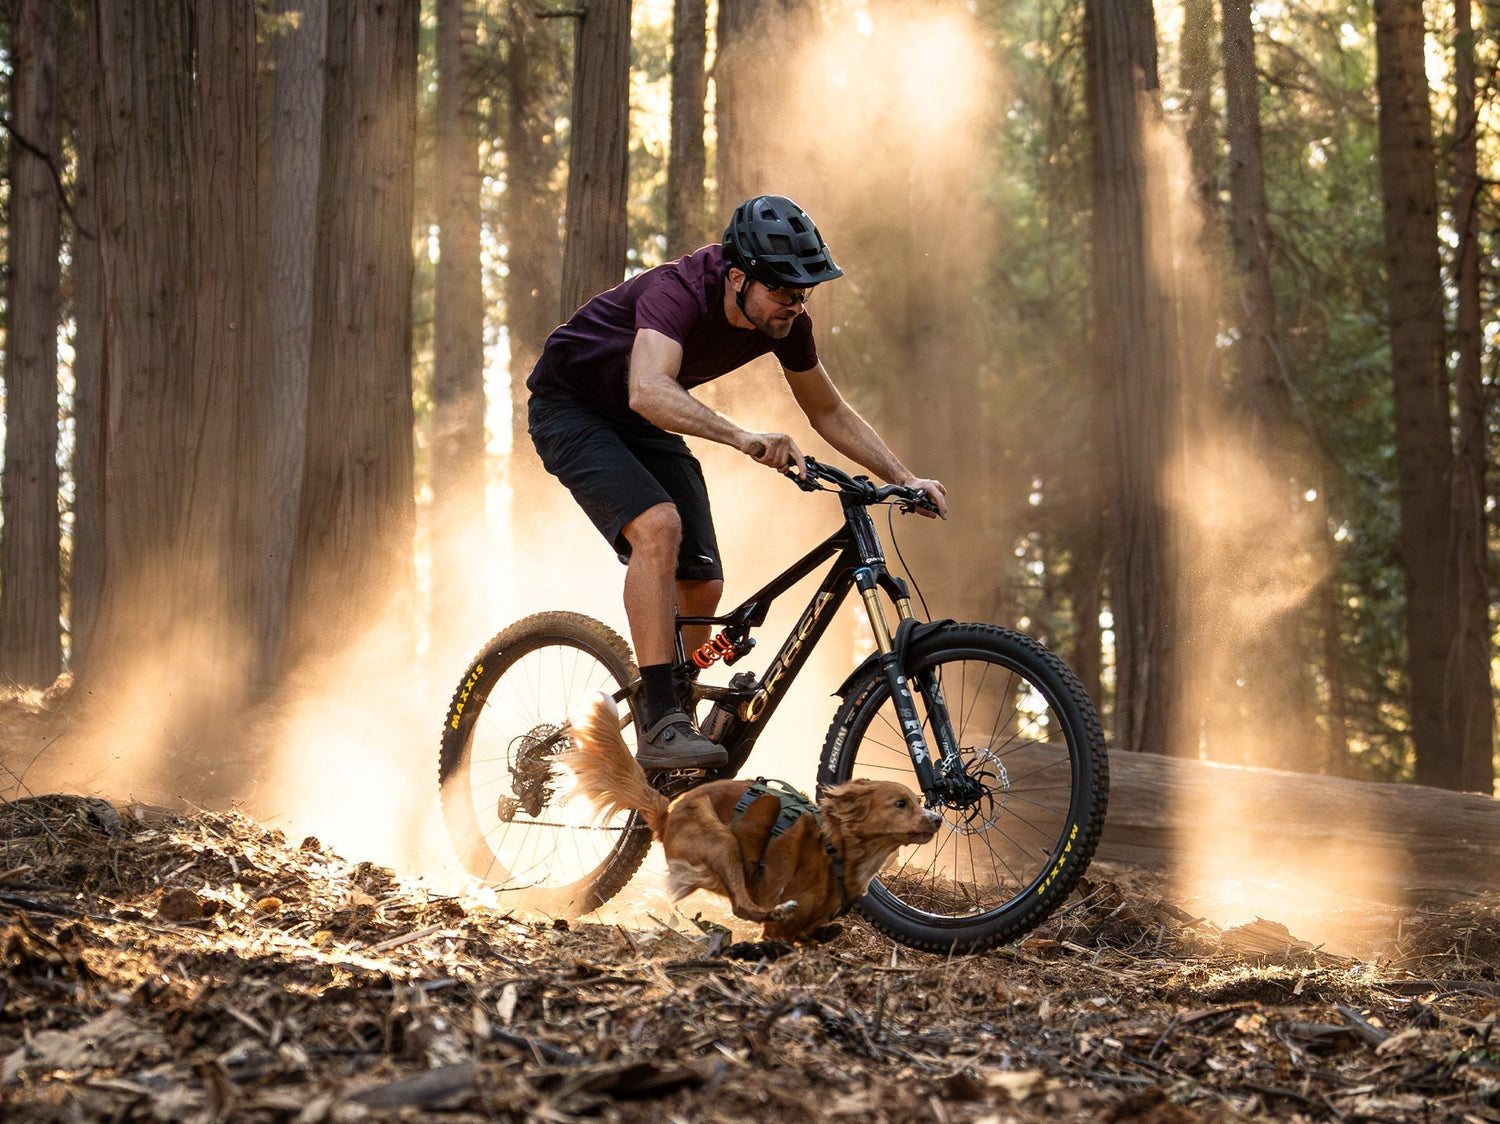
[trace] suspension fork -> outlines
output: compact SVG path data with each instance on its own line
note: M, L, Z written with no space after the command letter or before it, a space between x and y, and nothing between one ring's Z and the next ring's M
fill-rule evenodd
M901 664L901 652L897 652L878 593L879 580L870 568L864 566L855 572L855 582L863 600L876 642L877 659L890 687L892 701L922 790L931 798L947 786L943 783L965 776L961 755L941 685L935 676L919 676L915 682L923 697L931 729L938 743L939 761L935 764L910 687L911 682ZM904 622L915 617L910 599L903 590L893 596L900 619Z
M863 600L876 644L876 658L889 686L892 701L921 789L930 799L940 787L940 781L923 728L923 724L893 640L879 595L879 581L871 567L860 567L854 573L855 583ZM909 599L900 597L896 602L903 620L913 616Z

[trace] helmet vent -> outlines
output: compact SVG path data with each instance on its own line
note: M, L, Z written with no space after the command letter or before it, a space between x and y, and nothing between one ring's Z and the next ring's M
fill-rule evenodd
M739 205L722 238L727 261L740 266L754 279L769 285L807 286L836 278L842 275L811 219L794 201L781 196L758 196Z

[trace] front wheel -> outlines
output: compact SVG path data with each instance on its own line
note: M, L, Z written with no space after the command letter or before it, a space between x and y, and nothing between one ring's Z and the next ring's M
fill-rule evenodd
M1097 714L1081 684L1059 657L1026 635L981 623L934 627L912 641L905 665L935 760L945 737L958 747L963 773L945 775L925 799L945 820L932 841L894 856L857 906L879 930L911 947L941 953L978 951L1015 939L1044 921L1066 897L1089 864L1102 830L1108 795L1107 755ZM915 782L914 770L884 672L873 660L854 680L828 734L819 771L819 790L857 777Z
M634 812L600 822L588 800L574 795L575 777L554 758L568 747L568 721L584 711L598 691L619 696L638 676L627 644L607 626L574 612L545 612L525 618L496 635L471 664L456 690L443 727L439 768L442 810L448 833L467 871L505 894L507 902L555 916L575 916L593 910L620 890L641 865L652 837ZM629 743L635 738L634 723L626 718L624 732Z

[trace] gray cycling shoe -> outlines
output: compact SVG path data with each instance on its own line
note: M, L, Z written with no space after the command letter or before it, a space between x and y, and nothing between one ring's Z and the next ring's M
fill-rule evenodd
M643 733L636 757L641 767L649 769L696 768L713 768L727 765L728 755L723 748L706 738L694 728L686 713L680 709L672 709Z

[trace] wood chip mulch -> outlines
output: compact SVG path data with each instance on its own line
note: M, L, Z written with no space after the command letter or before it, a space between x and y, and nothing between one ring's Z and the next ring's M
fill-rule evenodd
M587 1120L668 1122L802 1120L982 1122L1403 1121L1500 1122L1500 901L1409 911L1379 957L1355 962L1310 946L1271 918L1225 932L1173 905L1144 874L1099 869L1059 915L1023 943L984 955L946 959L906 951L855 920L825 945L786 950L667 920L653 928L524 919L474 899L440 895L373 865L346 861L311 839L292 842L237 813L170 814L66 795L0 801L0 1111L6 1121L128 1121Z

